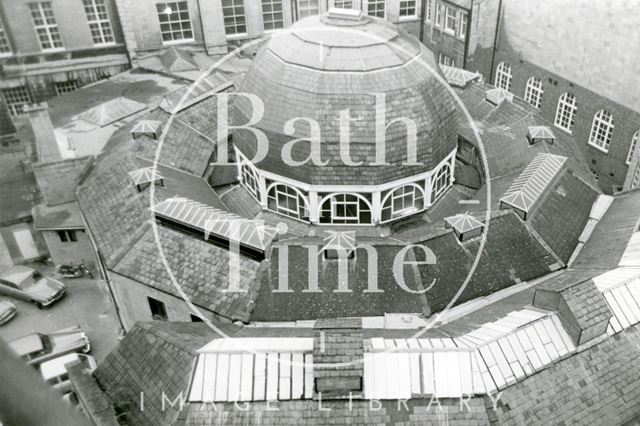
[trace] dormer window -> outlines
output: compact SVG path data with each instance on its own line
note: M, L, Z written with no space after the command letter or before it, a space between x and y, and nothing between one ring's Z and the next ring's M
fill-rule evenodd
M130 172L129 174L139 193L143 191L153 183L155 185L164 186L164 179L162 175L156 170L152 167L146 167Z

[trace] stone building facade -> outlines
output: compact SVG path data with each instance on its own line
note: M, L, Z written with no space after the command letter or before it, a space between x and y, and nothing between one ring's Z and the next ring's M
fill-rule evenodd
M0 4L0 91L13 116L22 115L24 105L74 90L81 86L118 73L130 67L119 22L119 16L113 0L55 0L45 1L3 0Z

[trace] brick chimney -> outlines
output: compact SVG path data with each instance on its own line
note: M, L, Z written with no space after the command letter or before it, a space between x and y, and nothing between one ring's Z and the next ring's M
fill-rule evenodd
M48 110L48 105L44 102L25 106L24 110L28 115L34 134L37 156L37 162L42 163L48 163L63 160L55 137L53 125L50 118Z
M338 318L336 319L320 319L316 321L314 332L314 351L313 356L315 388L314 398L319 398L321 393L322 400L351 399L359 399L363 397L363 335L361 318Z

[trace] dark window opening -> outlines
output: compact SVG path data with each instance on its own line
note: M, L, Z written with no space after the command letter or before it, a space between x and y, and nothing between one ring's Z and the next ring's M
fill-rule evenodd
M165 304L158 300L148 297L148 302L152 317L155 320L161 320L166 321L168 318L166 311Z
M61 242L77 242L77 235L75 230L64 230L60 231L56 231L59 237Z

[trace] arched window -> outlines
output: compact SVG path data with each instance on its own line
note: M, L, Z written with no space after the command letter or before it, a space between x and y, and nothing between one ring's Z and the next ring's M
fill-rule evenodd
M608 111L600 110L595 115L593 121L589 139L589 144L594 146L608 153L608 151L614 128L614 123L613 116Z
M640 130L639 130L637 131L636 131L632 138L631 144L628 153L626 160L626 165L630 165L639 142L640 138Z
M333 224L370 224L372 221L370 203L362 196L358 194L344 193L340 193L331 195L325 198L321 204L320 223Z
M450 164L445 164L437 173L435 177L432 182L432 193L431 202L434 203L446 190L451 184L452 180Z
M577 110L577 104L575 96L571 93L565 92L559 97L555 119L555 125L570 132L572 131L575 121L575 117Z
M382 222L402 217L415 213L424 209L424 192L418 185L410 184L401 187L387 193L382 203Z
M511 81L512 77L511 72L511 68L509 64L505 62L501 62L498 66L496 71L495 84L496 87L506 89L504 90L511 91Z
M543 89L542 81L536 77L532 77L527 81L524 99L529 103L536 108L540 108L542 103Z
M298 219L308 218L308 210L306 198L301 192L294 188L283 184L273 184L268 191L268 208L278 213Z
M244 163L241 167L241 179L242 183L245 187L256 199L260 199L259 183L259 178L257 174L253 168L248 164Z

